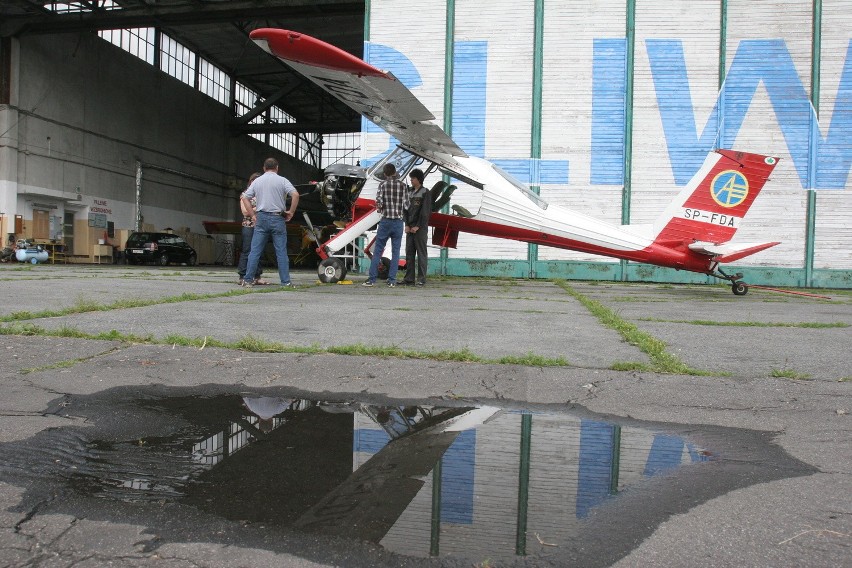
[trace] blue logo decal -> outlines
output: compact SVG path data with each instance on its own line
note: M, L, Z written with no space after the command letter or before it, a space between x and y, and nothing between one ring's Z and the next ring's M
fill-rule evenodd
M726 170L716 175L711 185L711 194L715 202L724 207L728 208L735 207L743 202L747 196L749 188L747 179L739 172L732 170Z

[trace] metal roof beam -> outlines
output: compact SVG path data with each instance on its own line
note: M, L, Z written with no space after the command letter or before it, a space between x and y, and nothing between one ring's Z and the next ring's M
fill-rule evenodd
M122 9L109 10L97 9L85 12L58 13L47 10L37 14L31 11L38 5L24 0L17 0L17 5L30 9L23 14L6 13L4 20L0 27L0 36L55 33L88 30L188 25L231 21L264 20L280 18L319 17L346 14L364 14L364 2L342 2L334 0L313 0L309 3L297 0L264 4L251 0L235 0L219 3L198 3L190 1L174 5L151 5L125 2Z
M247 113L236 118L235 122L238 124L246 124L259 115L271 107L279 100L288 94L294 91L298 87L292 87L288 88L283 88L268 97L263 101L259 103Z
M233 134L254 134L277 133L308 133L329 134L360 131L360 123L353 129L353 123L350 121L346 122L312 122L280 123L233 125L231 129Z

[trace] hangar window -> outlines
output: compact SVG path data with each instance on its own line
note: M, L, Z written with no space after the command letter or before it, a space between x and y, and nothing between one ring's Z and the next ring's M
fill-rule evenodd
M155 28L147 28L120 29L108 30L102 30L98 32L100 37L134 55L150 64L154 65L155 48L154 44L155 38Z
M88 1L66 2L50 2L45 5L45 8L58 13L68 13L93 12L93 3L89 0ZM108 10L121 9L121 6L117 5L113 0L102 0L99 4L95 2L94 7L103 10Z
M223 70L209 62L204 58L200 58L199 79L199 90L206 94L215 100L227 106L230 99L230 78Z
M98 36L134 55L184 83L195 88L225 106L230 105L233 96L233 111L236 116L244 116L264 100L259 93L234 79L227 72L173 38L152 27L108 30L100 30ZM360 133L349 133L343 147L334 143L327 152L323 152L323 137L316 133L299 133L295 132L249 133L252 137L289 155L318 167L323 163L356 162L351 157L357 154L360 144ZM297 120L278 106L272 106L250 120L250 124L292 124ZM92 1L73 3L53 3L52 9L78 12L91 11ZM101 7L105 9L121 8L109 0L102 0ZM329 140L334 140L335 135L329 135Z
M322 138L319 134L313 133L303 133L300 138L303 143L299 146L302 150L301 155L296 155L295 157L304 162L312 165L315 167L320 167L320 156L321 152Z
M256 92L239 82L236 81L234 97L235 112L236 116L242 116L246 114L257 104L263 101ZM250 136L262 142L266 143L265 135L261 133L251 133ZM253 118L250 122L252 124L262 124L264 120L262 114Z
M323 138L320 167L324 169L331 165L339 163L350 164L354 165L358 160L361 143L361 132L347 133L327 134Z
M295 133L274 133L270 135L269 145L291 156L296 156L297 140ZM269 119L271 123L281 124L294 123L296 119L278 107L274 106L269 109Z
M171 38L165 34L161 34L161 59L160 64L161 70L191 86L195 86L195 69L196 55L190 49Z

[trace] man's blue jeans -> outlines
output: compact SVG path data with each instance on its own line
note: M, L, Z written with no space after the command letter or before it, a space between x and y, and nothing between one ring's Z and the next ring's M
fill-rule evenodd
M287 253L287 234L286 223L283 217L278 214L259 211L257 216L245 278L247 282L253 282L262 254L271 236L275 250L281 284L290 284L289 261Z
M378 267L388 239L391 239L392 249L392 256L388 274L388 282L396 282L396 276L399 264L401 244L404 230L404 221L401 219L389 219L383 218L379 223L368 277L368 281L375 282L378 277Z

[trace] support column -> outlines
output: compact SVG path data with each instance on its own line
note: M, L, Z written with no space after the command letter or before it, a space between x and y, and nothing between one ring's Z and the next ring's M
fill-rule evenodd
M440 533L441 505L442 497L441 493L442 487L442 459L438 459L432 472L432 493L430 533L430 556L438 556L440 552Z
M455 0L447 0L446 11L445 36L445 60L444 83L444 106L443 129L451 138L452 136L453 102L454 80L454 56L455 34L454 30L455 18ZM441 248L440 255L440 275L447 275L448 252L447 248ZM452 183L449 177L444 175L442 179L448 184ZM448 210L449 204L443 210Z
M518 499L516 533L516 554L520 556L526 556L526 541L528 508L531 443L531 432L532 414L523 414L521 424L520 459L518 489Z
M532 164L531 184L530 188L536 195L540 194L540 172L542 113L543 67L544 4L544 0L535 0L534 29L533 73L532 80L532 110L530 155ZM537 278L536 265L538 261L538 244L528 244L528 278Z
M14 245L6 242L9 234L15 232L15 217L18 213L18 176L19 120L17 87L21 81L15 80L19 75L19 45L17 39L9 37L0 38L0 104L5 106L0 112L0 171L3 175L0 179L0 213L2 213L2 226L0 226L0 243Z
M817 157L820 134L818 127L820 91L822 0L813 0L812 25L811 99L814 111L810 133L810 156L808 172L807 205L806 209L805 256L803 260L805 275L805 287L813 287L813 280L815 245L815 228L817 203L815 190L817 175Z
M626 12L626 48L627 58L626 65L625 122L624 159L623 163L624 181L622 196L622 224L626 225L630 223L631 213L631 207L632 151L633 113L635 42L635 16L636 0L627 0ZM627 261L621 260L619 264L620 272L620 280L625 281L627 277Z

